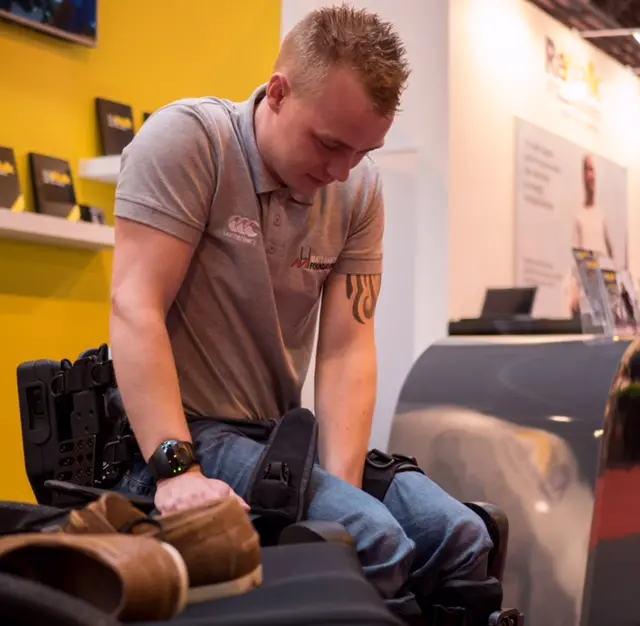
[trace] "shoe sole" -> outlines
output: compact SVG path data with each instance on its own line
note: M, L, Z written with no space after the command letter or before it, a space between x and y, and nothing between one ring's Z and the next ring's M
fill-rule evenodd
M255 570L239 578L225 582L208 585L204 585L190 588L188 592L188 604L195 604L207 601L244 594L261 585L263 578L263 570L261 564Z
M165 551L172 557L179 575L180 583L180 587L178 596L172 617L173 616L180 614L184 609L188 603L189 579L188 570L183 558L178 550L173 546L165 542L160 542L160 544Z

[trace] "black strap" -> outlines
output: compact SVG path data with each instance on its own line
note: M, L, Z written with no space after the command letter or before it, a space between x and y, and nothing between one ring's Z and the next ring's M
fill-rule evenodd
M424 595L421 589L422 583L418 577L412 580L411 585L428 618L427 622L436 626L468 626L477 624L484 626L518 626L518 622L507 620L512 612L502 610L503 590L500 582L492 577L482 580L451 579L439 585L429 595Z
M126 435L118 435L106 443L103 451L102 462L111 465L116 465L130 462L135 454L139 454L139 448L136 440L132 434Z
M251 508L252 514L280 518L284 524L294 523L306 518L307 510L307 501L306 494L316 455L318 426L314 415L307 409L298 408L289 411L279 420L273 429L249 482L247 502Z
M431 618L428 623L437 626L467 626L467 613L466 609L459 607L445 607L438 605L434 605L426 612L431 614Z
M65 525L68 521L70 513L70 509L66 509L33 504L31 510L22 514L19 508L12 512L11 508L3 507L0 510L2 514L0 521L0 536L42 532L56 532Z
M75 393L97 389L117 387L113 363L110 359L101 363L94 355L76 360L72 365L68 360L63 360L61 371L51 380L51 391L57 399Z
M413 457L396 454L387 454L377 449L373 449L368 452L365 462L363 478L363 490L381 501L383 501L389 487L396 474L400 472L411 471L415 471L424 474L418 465L417 460Z

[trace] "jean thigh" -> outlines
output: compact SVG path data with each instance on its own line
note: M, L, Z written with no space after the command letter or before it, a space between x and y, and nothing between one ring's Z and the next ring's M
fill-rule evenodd
M245 497L250 477L265 445L256 442L240 434L229 425L213 420L199 420L189 424L198 461L205 476L217 479L229 484L238 495ZM155 494L156 484L143 458L138 456L133 461L130 468L125 474L115 489L119 491L134 493L138 495L151 496Z
M368 579L386 599L394 598L408 577L415 550L415 544L406 534L398 522L384 504L369 494L333 475L317 465L313 468L309 489L309 501L308 519L313 520L332 521L342 524L353 538L360 562Z
M461 502L454 498L428 477L416 472L404 472L396 475L389 488L384 503L416 546L414 573L437 577L442 580L452 578L465 578L476 569L478 562L485 558L493 546L486 526L477 514Z
M249 481L264 449L264 444L259 443L239 433L227 424L208 420L194 423L191 429L196 448L196 453L204 475L227 483L241 497L246 497Z

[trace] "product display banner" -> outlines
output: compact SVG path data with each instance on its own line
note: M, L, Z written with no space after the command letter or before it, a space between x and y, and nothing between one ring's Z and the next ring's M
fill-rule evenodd
M0 209L7 209L16 212L24 211L24 198L17 169L14 151L10 148L0 146Z
M100 98L96 98L96 109L99 133L101 141L103 155L120 155L125 147L130 143L134 136L134 129L132 108L128 105L115 102Z
M627 197L627 172L625 168L559 136L522 120L516 118L515 175L515 286L538 286L534 316L564 318L578 314L580 286L572 253L573 248L591 251L601 267L619 272L627 269L628 202Z
M64 218L75 221L80 220L80 210L76 202L76 197L70 164L65 160L31 152L29 156L36 211L40 213Z

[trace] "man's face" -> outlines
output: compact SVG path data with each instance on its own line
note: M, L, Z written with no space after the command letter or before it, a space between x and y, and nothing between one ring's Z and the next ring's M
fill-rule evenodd
M592 158L588 156L585 158L584 165L584 180L586 192L593 195L595 188L595 170Z
M367 153L382 146L393 121L393 117L383 117L373 111L367 95L355 76L342 68L332 72L313 94L303 94L299 96L288 91L286 77L273 77L267 92L268 104L274 113L274 132L270 140L273 144L269 150L276 176L292 191L306 195L334 181L345 181L351 169L357 165Z

